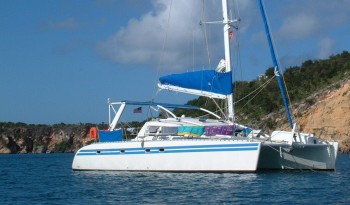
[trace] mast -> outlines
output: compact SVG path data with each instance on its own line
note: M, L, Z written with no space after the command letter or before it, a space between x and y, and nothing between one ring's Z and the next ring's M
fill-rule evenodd
M227 120L233 123L234 119L233 93L232 82L231 56L230 51L230 32L231 24L240 21L237 19L233 20L229 19L228 8L228 0L222 0L223 21L205 22L200 23L218 23L223 24L224 43L225 59L225 71L215 70L205 70L189 72L164 76L159 79L158 87L162 89L191 94L209 97L209 98L226 99Z
M222 0L223 20L224 28L223 26L224 38L225 60L226 62L226 72L230 72L231 70L231 64L230 43L229 31L230 29L230 23L233 22L229 19L228 8L228 1L226 0ZM233 122L234 122L234 114L233 97L233 93L227 95L227 103L228 115L228 119Z
M277 79L281 94L282 94L284 105L286 109L287 116L289 123L290 127L293 128L293 124L291 115L288 101L286 97L285 90L283 84L282 79L280 75L282 73L279 66L275 52L275 50L270 33L270 29L268 24L265 9L262 0L258 0L259 2L260 9L264 23L265 30L270 50L271 55L275 70L275 74Z

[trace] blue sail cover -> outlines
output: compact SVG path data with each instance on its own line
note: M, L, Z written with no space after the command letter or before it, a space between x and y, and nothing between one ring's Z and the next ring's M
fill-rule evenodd
M177 86L179 87L192 89L211 92L214 93L226 95L233 93L232 84L232 76L231 72L227 72L223 73L212 70L204 70L200 71L189 72L180 74L174 74L166 76L161 77L159 80L161 84L168 85Z

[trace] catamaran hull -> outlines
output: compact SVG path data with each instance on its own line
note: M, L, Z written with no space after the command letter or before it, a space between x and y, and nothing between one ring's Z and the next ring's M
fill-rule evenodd
M287 144L283 144L263 143L261 147L261 151L258 166L259 170L273 169L278 170L282 169L315 170L335 170L338 146L338 142L331 142L328 144L301 144L299 145L295 144L291 145Z
M260 151L261 143L257 142L228 141L226 140L220 141L186 140L175 140L171 141L146 141L144 142L136 141L105 143L97 143L84 147L77 152L74 158L72 166L73 170L106 170L129 171L152 171L175 172L254 172L257 168Z

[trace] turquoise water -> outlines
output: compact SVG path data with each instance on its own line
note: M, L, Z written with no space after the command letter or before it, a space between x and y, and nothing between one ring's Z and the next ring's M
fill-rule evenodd
M25 155L0 155L0 204L128 204L259 204L350 204L350 155L340 154L337 163L337 171L280 171L236 174L238 173L158 173L136 172L90 171L79 171L75 172L70 169L74 154L27 154Z

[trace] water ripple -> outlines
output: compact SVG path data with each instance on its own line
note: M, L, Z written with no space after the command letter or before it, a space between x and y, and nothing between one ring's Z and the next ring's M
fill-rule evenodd
M59 154L35 155L30 154L26 155L0 155L0 194L1 204L115 204L119 203L134 204L253 204L257 203L270 204L312 204L316 202L322 204L333 204L350 203L350 191L348 187L350 180L350 173L348 166L350 159L349 155L340 154L338 159L337 170L333 172L315 171L280 171L237 174L239 173L166 173L144 172L83 171L75 172L71 170L73 154Z

